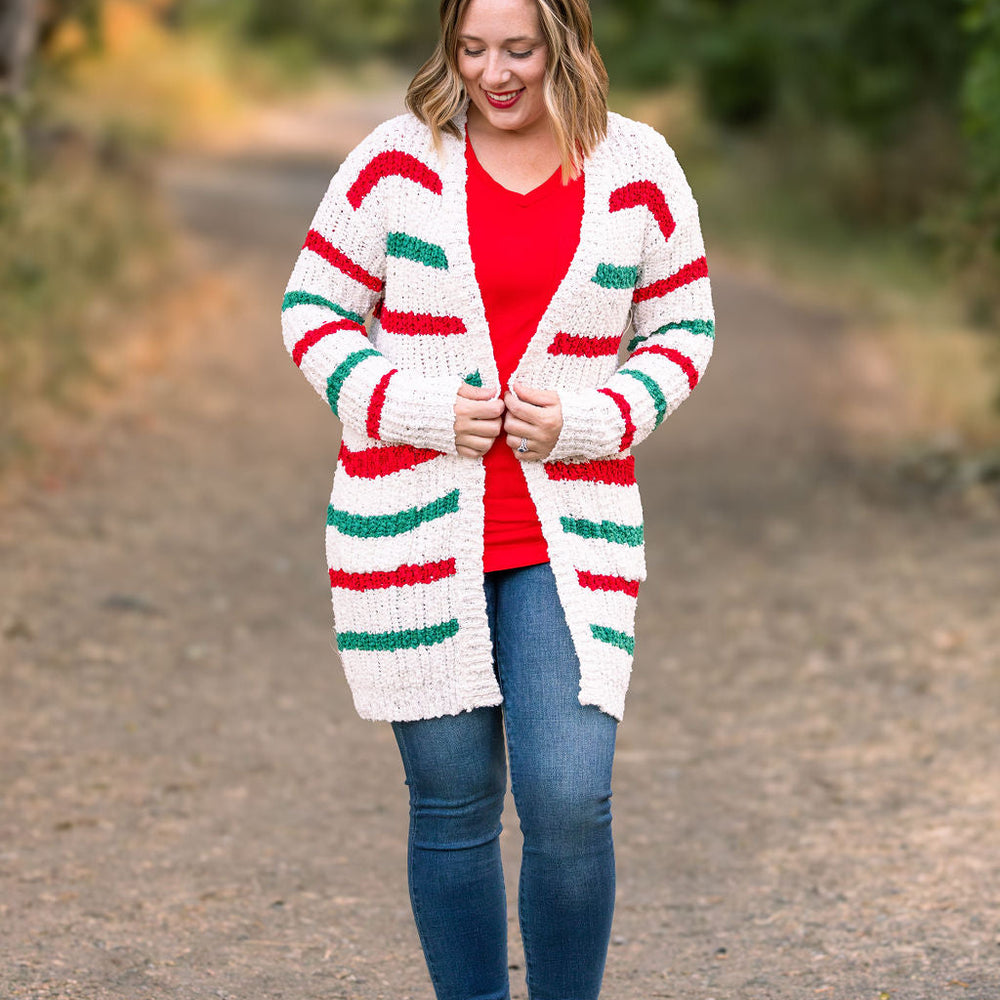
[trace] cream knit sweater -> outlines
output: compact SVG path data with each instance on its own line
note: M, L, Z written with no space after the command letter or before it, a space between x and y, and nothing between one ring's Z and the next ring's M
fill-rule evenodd
M338 646L357 710L364 718L400 721L454 714L503 701L494 672L483 585L483 463L456 455L454 428L456 391L463 380L499 391L499 380L470 250L466 208L464 141L445 136L442 156L436 154L427 128L409 114L383 123L349 155L328 186L288 282L282 309L283 340L292 358L344 425L327 518L327 546ZM579 699L621 719L633 656L635 599L645 570L641 505L630 451L687 397L705 370L715 341L713 312L696 204L673 153L660 135L646 126L611 113L607 138L585 163L585 202L579 249L514 373L514 380L559 393L565 423L548 460L523 464L581 667Z

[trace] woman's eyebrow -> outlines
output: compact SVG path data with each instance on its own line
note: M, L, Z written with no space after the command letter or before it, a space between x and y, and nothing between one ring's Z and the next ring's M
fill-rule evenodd
M515 43L528 42L537 42L538 39L528 36L516 36L504 40L503 44L507 45ZM464 35L459 35L459 41L468 41L483 42L483 39L476 36Z

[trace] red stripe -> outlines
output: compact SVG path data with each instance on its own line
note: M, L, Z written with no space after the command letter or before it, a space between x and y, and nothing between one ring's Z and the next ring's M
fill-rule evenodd
M416 565L404 565L395 570L364 573L354 573L331 569L329 573L331 586L354 591L363 591L430 583L456 575L456 562L453 557L439 562Z
M619 450L624 451L630 448L636 432L636 427L632 421L630 405L625 397L619 393L609 388L602 388L598 391L610 397L617 405L624 422L625 428L621 441Z
M347 193L347 199L356 211L367 196L380 181L389 176L398 176L414 181L436 194L442 194L442 183L439 175L414 156L403 151L392 150L379 153L363 168Z
M339 453L339 460L346 474L351 478L374 479L400 471L409 469L438 457L444 453L434 450L416 448L410 445L386 446L368 448L360 451L352 451L342 444Z
M610 200L610 211L614 212L643 205L649 209L658 223L665 240L669 240L675 229L676 225L661 189L654 182L646 180L630 183L612 193Z
M387 332L408 335L439 335L444 336L466 333L466 327L461 318L456 317L395 311L383 308L380 317L381 326Z
M639 581L612 575L600 575L577 569L578 580L581 586L594 591L611 592L619 592L627 594L632 597L637 597L639 588Z
M661 297L683 286L708 276L707 258L703 256L686 265L674 274L667 278L636 290L633 296L634 302L638 303L652 298Z
M321 339L342 329L350 329L365 333L364 328L351 320L336 320L323 325L305 334L295 345L292 352L292 356L296 365L300 366L305 353Z
M615 485L632 485L636 483L634 458L630 456L622 459L603 459L574 463L559 462L545 463L545 472L551 481L584 481L599 482Z
M382 411L384 406L387 388L392 376L397 373L397 369L392 369L383 376L375 388L370 401L367 414L366 429L368 436L379 441L380 437L379 429Z
M358 265L332 244L317 231L310 229L307 235L303 248L311 250L352 278L377 293L381 292L384 282Z
M644 353L654 353L665 357L682 368L687 376L690 388L694 390L699 380L699 372L690 358L675 349L655 345L642 347L633 352L632 359Z
M616 354L620 343L620 336L612 336L599 338L569 334L562 332L558 332L547 350L549 354L558 356L597 357L612 356Z

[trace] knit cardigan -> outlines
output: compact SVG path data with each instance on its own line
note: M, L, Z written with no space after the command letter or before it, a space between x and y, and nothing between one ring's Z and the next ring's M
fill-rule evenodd
M462 138L446 136L438 153L425 126L408 113L382 124L347 156L322 199L288 282L282 306L283 342L298 367L343 423L343 434L327 515L326 545L338 648L358 713L364 718L397 721L436 717L501 703L483 590L484 463L456 454L454 403L462 381L499 391L499 379L470 249L466 204L465 113L456 118ZM584 163L585 203L578 249L514 373L513 381L558 392L564 425L546 461L522 463L527 486L538 512L560 598L580 664L579 700L621 719L634 651L634 615L639 584L645 577L642 510L630 452L690 394L705 370L714 344L714 318L696 202L672 151L659 133L644 125L610 113L607 136Z

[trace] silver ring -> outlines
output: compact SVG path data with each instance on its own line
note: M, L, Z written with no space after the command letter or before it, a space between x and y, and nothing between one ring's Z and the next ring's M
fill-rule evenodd
M529 449L528 442L526 438L522 437L520 443L517 448L517 453L526 453Z

